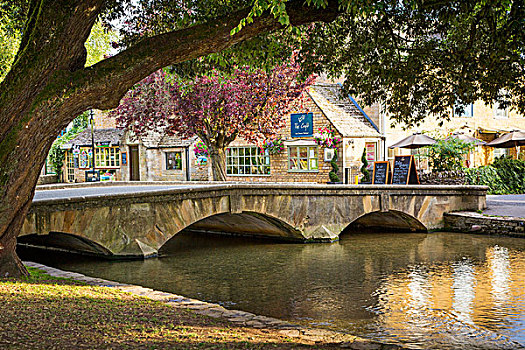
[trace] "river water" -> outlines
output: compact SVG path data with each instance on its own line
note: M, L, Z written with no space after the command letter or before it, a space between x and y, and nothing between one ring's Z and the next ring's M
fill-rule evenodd
M345 234L339 242L328 244L285 244L244 238L184 233L169 241L164 252L169 256L141 261L98 261L86 258L56 255L52 253L22 257L63 269L112 280L140 285L220 304L226 307L279 318L306 325L335 329L377 340L403 344L413 349L523 349L525 342L525 239L450 233L411 234L395 233Z

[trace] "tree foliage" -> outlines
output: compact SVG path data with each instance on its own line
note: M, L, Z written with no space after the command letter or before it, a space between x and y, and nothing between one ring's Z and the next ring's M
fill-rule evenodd
M387 0L376 4L372 12L347 11L332 23L311 25L309 32L309 40L304 43L301 55L306 72L327 72L333 77L345 76L344 87L353 95L357 95L368 105L382 101L396 122L401 122L407 125L416 125L428 115L434 115L443 120L448 120L454 107L460 113L462 106L480 100L490 104L495 100L505 106L511 105L525 114L525 3L519 0L434 1Z
M50 151L48 156L52 167L60 182L62 174L66 151L60 147L67 142L75 138L78 134L86 129L88 124L88 113L86 112L76 118L73 122L72 128L68 130L65 134L56 139L51 147Z
M260 69L238 68L229 76L214 70L210 75L199 76L192 80L177 80L161 70L151 75L142 81L122 99L121 104L111 113L121 126L138 136L154 130L160 130L186 138L198 136L209 148L215 180L225 180L224 166L222 157L226 147L238 137L252 143L262 145L265 139L274 139L284 123L284 117L290 110L292 104L313 81L313 76L301 82L297 80L300 73L300 66L292 63L278 66L269 72Z

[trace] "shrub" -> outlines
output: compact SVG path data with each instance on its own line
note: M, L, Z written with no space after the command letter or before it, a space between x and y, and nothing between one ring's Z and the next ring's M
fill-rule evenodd
M364 183L368 183L371 181L370 176L370 172L368 169L368 161L366 157L366 147L363 151L362 158L361 156L362 166L360 170L363 175L362 181L360 182Z
M463 156L474 148L474 144L457 139L453 138L446 140L439 140L435 145L428 146L429 152L429 162L433 171L444 171L457 170L463 167Z
M495 160L493 164L477 168L469 169L466 172L466 176L469 184L476 185L485 185L489 187L488 194L514 194L525 193L525 161L502 157Z
M339 168L337 164L338 155L337 153L337 149L334 149L334 155L331 160L330 162L332 169L333 170L329 172L329 177L331 182L340 182L340 179L338 175L337 175Z

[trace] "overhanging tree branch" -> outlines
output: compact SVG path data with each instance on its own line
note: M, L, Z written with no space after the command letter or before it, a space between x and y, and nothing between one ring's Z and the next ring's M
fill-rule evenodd
M218 18L207 23L159 35L146 39L124 51L93 66L85 68L79 80L75 84L77 92L70 98L77 101L83 94L86 106L101 109L108 109L116 107L121 98L134 84L153 72L163 67L220 51L242 41L250 39L262 33L284 28L272 14L267 13L255 18L252 24L247 25L238 33L230 36L230 32L248 13L250 9L245 9L224 17ZM319 21L329 22L335 19L340 12L338 2L330 0L327 7L323 9L304 6L302 0L295 0L287 3L287 11L292 25L299 25Z

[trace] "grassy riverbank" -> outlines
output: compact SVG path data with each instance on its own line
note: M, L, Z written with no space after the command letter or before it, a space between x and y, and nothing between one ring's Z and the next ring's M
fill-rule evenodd
M0 348L5 349L130 348L151 349L159 348L168 349L291 349L340 348L340 344L330 344L328 340L315 342L295 337L291 338L281 335L278 330L260 330L244 327L238 327L224 320L198 315L188 311L177 309L163 303L125 293L112 288L91 286L67 279L56 278L43 273L39 270L30 268L31 276L26 279L0 279Z

